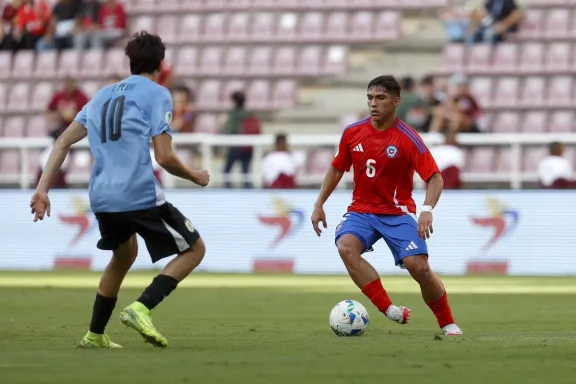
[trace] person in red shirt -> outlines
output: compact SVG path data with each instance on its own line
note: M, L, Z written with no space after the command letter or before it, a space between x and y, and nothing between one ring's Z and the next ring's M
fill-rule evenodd
M11 50L15 51L19 48L19 43L15 26L16 17L22 4L22 0L13 0L4 6L0 20L0 49L5 50Z
M18 35L21 36L21 47L24 49L34 49L38 40L42 38L46 32L51 18L51 11L49 6L45 0L38 0L36 1L28 1L20 7L16 16L16 30Z
M126 28L127 19L124 7L115 0L107 0L101 5L98 24L100 28L93 32L92 36L91 45L94 48L104 48L112 43L122 37Z
M158 83L159 84L169 89L172 88L174 78L173 73L172 67L164 60L161 65L161 70L159 78Z
M325 178L311 218L315 232L321 236L320 221L327 229L326 218L323 206L342 178L344 173L354 167L354 181L353 200L342 220L336 228L335 241L340 255L353 281L381 312L391 320L401 324L410 322L410 308L393 305L384 288L377 272L362 256L363 252L373 251L372 246L383 237L394 257L396 265L406 269L419 284L424 299L436 317L440 327L446 335L459 335L463 333L454 322L444 287L440 279L430 268L426 241L432 232L432 212L440 197L443 181L439 170L430 152L416 131L394 115L401 100L401 86L393 76L381 76L369 82L367 94L370 117L351 125L344 130L337 153ZM412 196L414 170L428 183L426 198L417 222L416 218L416 206Z
M87 96L79 89L77 87L75 79L68 77L64 79L64 85L62 90L55 93L49 103L48 107L47 116L49 125L56 131L64 130L72 122L76 116L88 102Z

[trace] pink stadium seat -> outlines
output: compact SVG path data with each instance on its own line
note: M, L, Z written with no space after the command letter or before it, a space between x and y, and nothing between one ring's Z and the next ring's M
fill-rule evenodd
M29 103L30 85L27 83L15 83L10 90L8 98L8 103L5 110L12 112L23 112L29 109Z
M350 26L350 32L349 34L350 40L357 42L364 42L371 41L373 36L374 24L374 20L373 13L368 11L358 11L353 14Z
M202 51L198 73L205 75L220 75L220 70L222 58L222 48L216 47L211 46L206 48Z
M272 51L271 47L265 46L258 46L253 48L249 56L248 60L249 60L247 73L250 75L266 75L270 74L271 70L272 62Z
M202 133L217 134L219 131L219 126L217 116L213 114L199 114L196 119L195 126L195 133Z
M470 85L470 90L472 94L478 101L478 102L482 108L486 108L490 107L492 103L493 85L493 81L491 78L483 77L481 78L475 78L471 80Z
M189 11L187 12L194 11L198 11L202 9L202 6L203 0L180 0L181 4L180 8L184 11Z
M246 91L246 82L242 80L232 80L230 81L226 81L222 92L221 93L221 99L220 103L224 108L229 109L233 108L233 104L231 99L231 95L235 92L240 91Z
M349 38L348 33L348 12L331 12L328 17L328 20L326 28L326 37L333 41L345 41Z
M251 41L268 41L273 40L273 37L275 29L276 18L274 14L270 13L257 13L254 18L252 23L251 32Z
M7 51L2 51L4 52L0 52L0 79L5 79L9 78L11 73L12 53Z
M540 73L543 69L544 45L540 43L526 43L522 45L521 59L520 57L519 68L520 72L525 73Z
M127 57L126 57L122 48L112 48L107 50L106 54L103 75L109 75L116 74L120 76L125 76L129 75L129 62Z
M251 5L251 0L227 0L227 9L234 10L240 10L245 11L250 9Z
M548 80L548 105L552 107L564 107L572 106L573 86L574 84L572 76L556 76Z
M15 150L5 150L0 152L0 174L7 175L18 175L20 172L20 156L19 151Z
M348 48L345 46L331 46L327 49L327 53L325 56L323 71L324 74L333 75L342 74L346 72L348 61Z
M79 85L83 92L91 99L100 88L102 88L102 84L98 81L86 81L84 82L83 82Z
M47 137L48 133L48 127L47 122L45 116L41 115L37 115L28 119L26 132L28 137Z
M540 107L545 104L545 92L546 82L544 78L540 77L529 77L524 80L521 95L521 100L520 104L525 108L534 107Z
M250 13L235 13L231 15L228 27L227 36L227 41L239 41L244 42L248 40L250 33L249 34L250 17Z
M276 40L283 41L292 41L296 40L297 34L298 18L297 14L293 13L282 13L280 17L276 34Z
M572 72L576 72L576 46L572 51L572 64L571 66Z
M466 56L466 48L464 44L447 44L444 48L444 68L447 73L461 72L465 70Z
M561 8L561 9L556 8L548 11L545 24L545 34L546 38L551 39L568 38L570 31L570 13L568 9Z
M272 70L273 74L278 75L293 75L295 72L296 50L294 47L281 47L276 50Z
M322 66L321 62L322 52L322 48L319 46L308 46L300 50L298 61L298 67L297 71L299 75L310 76L315 76L321 73Z
M516 73L518 63L517 58L519 54L519 45L515 43L502 43L496 46L494 62L496 72L501 74L506 73Z
M5 110L7 101L8 92L8 88L6 84L2 83L0 83L0 112Z
M35 178L36 177L36 173L40 164L40 162L41 150L30 150L28 153L28 157L27 159L28 163L29 177Z
M377 1L379 0L349 0L348 3L349 8L356 9L371 9L369 8L375 7L375 3L379 2Z
M567 133L571 133L575 131L574 112L570 111L556 111L551 114L549 125L549 130L552 132Z
M174 68L175 72L182 76L193 76L197 74L198 51L195 46L188 46L180 49L176 59Z
M299 38L297 38L301 41L320 41L324 40L324 14L321 12L309 12L304 15L300 25ZM330 36L327 36L326 39L330 39Z
M511 133L519 131L520 123L520 117L519 113L513 112L500 112L496 117L492 125L492 132L497 133Z
M34 84L31 94L30 101L30 108L36 110L45 110L53 94L54 90L54 86L52 82L39 82Z
M522 132L533 133L544 133L547 129L547 113L540 111L530 111L525 113L522 120L521 128Z
M246 67L247 51L246 47L232 47L228 49L224 63L223 70L223 74L228 75L244 75L246 72Z
M45 51L37 53L36 59L36 63L34 77L39 78L54 78L57 72L56 69L58 57L57 55L57 51L53 50L51 51Z
M545 70L550 73L559 73L566 72L570 71L571 47L569 43L557 42L551 43L548 47L547 54L545 57Z
M394 40L400 37L400 32L401 28L400 23L400 15L398 12L388 11L383 11L378 14L376 23L375 28L375 33L373 39L378 41L385 40Z
M527 9L524 14L524 18L520 26L519 36L524 39L538 38L542 35L543 23L543 11L539 9Z
M251 8L257 10L267 10L275 8L275 6L276 0L251 0Z
M195 14L188 14L182 18L180 29L179 38L179 42L184 43L195 43L197 44L200 38L201 24L201 19L199 15Z
M83 78L93 77L97 77L101 76L103 58L105 53L101 50L91 49L83 53L81 62L82 64L79 72L79 76Z
M278 110L282 109L293 108L295 104L296 90L296 86L294 80L281 80L277 81L273 88L272 99L273 109Z
M143 13L150 13L156 10L156 1L154 0L130 0L128 1L124 1L124 3L127 9L131 11L135 11Z
M511 172L512 167L511 166L512 160L511 155L511 151L510 147L501 147L496 152L496 160L495 169L497 173L507 173Z
M475 73L485 73L490 72L492 59L492 45L486 44L478 44L472 46L470 52L470 56L468 64L468 71Z
M518 104L518 99L520 87L520 79L517 77L505 77L497 80L495 98L494 104L499 107L516 107Z
M3 125L3 137L25 137L25 119L21 117L9 117L4 120Z
M34 51L28 50L23 50L16 52L13 63L11 76L16 79L29 79L32 77L34 70L34 62L35 58L34 55Z
M308 151L308 158L306 162L306 173L310 175L322 175L326 173L326 170L330 168L333 159L335 154L332 149L320 148L312 151Z
M203 32L202 36L202 40L214 42L221 41L225 38L226 19L226 15L222 13L217 13L213 14L210 14L205 17Z
M316 9L314 10L325 8L326 4L324 0L299 0L298 3L298 8L301 9Z
M199 109L216 109L219 107L220 101L221 85L219 81L213 80L204 80L198 90L198 105Z
M548 149L545 147L528 147L524 149L522 164L522 171L532 173L536 173L538 170L538 166L540 162L548 153Z
M156 27L157 33L161 36L163 41L168 44L173 44L179 41L178 26L182 24L181 18L173 15L162 15L158 20Z
M180 0L161 0L162 4L162 10L168 12L172 12L179 11L181 7L180 2Z
M247 96L248 108L263 110L271 108L270 85L269 81L265 80L254 80L249 84L247 91Z
M79 51L73 50L64 50L60 55L57 75L61 78L68 76L77 77L78 71L81 55Z
M226 5L227 5L225 0L204 0L203 9L203 10L208 11L221 11L225 9Z
M156 33L155 26L155 21L153 17L149 16L140 16L131 20L129 24L129 33L131 34L142 31L146 31L150 33Z

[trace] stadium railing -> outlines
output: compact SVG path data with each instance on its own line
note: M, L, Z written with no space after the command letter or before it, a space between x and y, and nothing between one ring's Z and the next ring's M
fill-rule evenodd
M561 134L548 133L544 134L460 134L458 140L463 147L485 146L510 147L511 152L510 165L510 173L463 173L463 181L488 182L510 182L511 189L520 189L523 182L530 182L537 181L537 174L522 172L522 148L526 146L544 145L557 141L570 145L576 145L576 134ZM253 172L245 177L258 187L262 185L259 165L267 150L272 147L275 135L267 134L257 136L249 135L237 135L233 136L202 134L174 134L174 148L181 149L199 146L202 159L202 168L206 169L211 173L213 182L218 183L228 180L233 181L239 181L245 178L241 175L224 175L221 169L216 169L214 161L214 149L218 147L253 146ZM33 181L28 153L32 150L42 150L52 143L51 138L0 138L0 152L4 150L18 150L20 154L20 173L16 175L2 175L0 184L19 184L22 189L30 188ZM290 146L295 149L311 149L319 147L333 147L335 151L341 138L341 134L319 135L289 135ZM303 186L321 183L324 174L313 174L311 175L301 175L298 180L299 184ZM431 146L443 143L443 136L436 134L424 134L422 136L427 145ZM167 188L176 187L176 178L168 177L163 180ZM88 148L87 139L75 144L74 148ZM87 182L89 174L84 179L78 181L83 183ZM351 181L351 176L347 175L345 181Z

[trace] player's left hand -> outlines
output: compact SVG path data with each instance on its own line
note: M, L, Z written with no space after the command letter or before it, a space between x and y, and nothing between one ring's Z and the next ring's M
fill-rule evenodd
M433 232L433 225L432 227L433 217L432 212L421 212L419 217L418 224L418 231L419 237L425 240L430 238L430 237Z
M45 215L50 216L51 204L48 195L44 192L36 191L31 199L30 205L31 209L31 213L35 215L33 221L36 222L44 219Z

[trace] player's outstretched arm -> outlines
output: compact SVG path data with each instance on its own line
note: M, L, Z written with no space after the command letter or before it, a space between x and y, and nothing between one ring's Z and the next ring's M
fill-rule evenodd
M50 202L47 194L55 176L60 169L69 152L71 146L87 136L86 128L74 120L56 141L47 161L46 165L31 201L30 206L33 214L35 214L34 221L43 220L46 213L50 217Z
M344 174L344 173L332 165L325 176L319 195L314 205L314 210L311 218L313 226L317 236L320 236L322 231L319 226L319 223L322 222L324 228L327 228L326 216L324 211L323 206L338 185Z
M191 169L183 163L173 149L171 135L164 133L153 137L155 158L159 165L172 175L191 181L194 183L203 187L208 185L210 178L210 174L205 170L195 170Z

